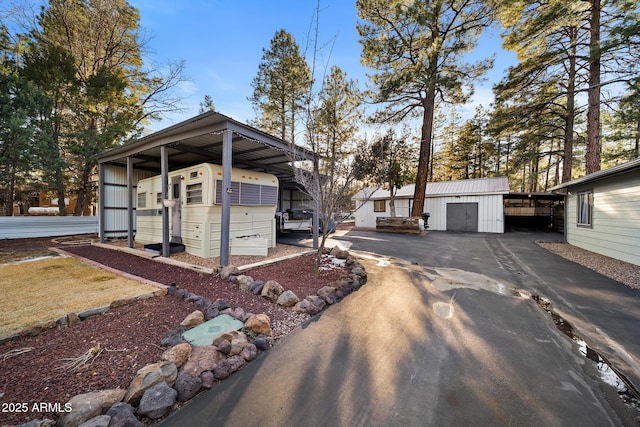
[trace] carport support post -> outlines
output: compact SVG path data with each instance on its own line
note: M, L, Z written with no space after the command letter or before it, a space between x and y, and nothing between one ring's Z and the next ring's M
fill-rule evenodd
M98 174L99 178L98 183L98 221L99 227L98 231L100 243L105 243L105 226L104 222L105 216L105 189L104 187L105 167L104 163L99 163L98 168Z
M220 259L221 266L227 266L229 263L230 222L231 182L232 156L232 131L227 129L223 134L222 167L222 189L221 224Z
M162 257L170 257L169 229L169 209L163 203L162 208ZM161 170L162 192L162 199L164 200L168 198L168 158L167 149L165 145L160 146L161 154Z
M134 244L133 239L133 224L134 220L133 211L133 160L131 156L127 156L127 225L128 247L132 249Z

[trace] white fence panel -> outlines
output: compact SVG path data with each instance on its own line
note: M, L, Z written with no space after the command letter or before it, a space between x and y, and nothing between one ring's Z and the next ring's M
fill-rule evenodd
M94 234L98 232L98 216L65 216L61 217L57 216L17 216L15 217L0 217L0 239L28 238L72 235L81 234Z

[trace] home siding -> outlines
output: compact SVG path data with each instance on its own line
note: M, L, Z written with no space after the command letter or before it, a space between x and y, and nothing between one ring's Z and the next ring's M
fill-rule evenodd
M635 264L640 266L640 174L636 171L631 173L569 188L565 209L567 221L566 236L567 242L587 250ZM592 189L594 201L591 227L577 226L577 194Z

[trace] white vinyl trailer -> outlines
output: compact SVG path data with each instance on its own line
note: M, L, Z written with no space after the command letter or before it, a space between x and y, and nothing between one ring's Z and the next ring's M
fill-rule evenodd
M231 195L230 240L230 255L267 255L268 248L276 246L275 215L278 199L278 178L274 175L235 168L231 172L231 188L224 190L222 183L222 166L208 163L204 163L168 173L168 199L162 199L162 175L140 180L137 185L136 206L136 230L135 241L144 244L155 244L162 241L162 206L169 208L169 230L171 243L183 244L188 253L205 258L220 256L222 198L223 190Z

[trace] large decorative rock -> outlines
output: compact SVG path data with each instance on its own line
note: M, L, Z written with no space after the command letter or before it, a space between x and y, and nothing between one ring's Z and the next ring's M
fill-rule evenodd
M270 321L269 317L265 314L257 314L249 317L244 324L244 330L249 331L256 335L260 335L271 336L272 330L270 325Z
M175 364L177 368L181 367L188 360L191 355L192 349L191 344L187 343L181 343L176 345L169 349L165 350L161 356L161 360L171 362Z
M319 311L323 310L325 308L326 304L326 303L323 299L316 295L310 295L305 298L305 299L309 301L317 307L318 307Z
M320 310L320 309L308 300L305 299L300 301L294 306L292 310L297 313L306 313L310 315L314 315L321 311Z
M214 341L214 345L217 345L220 341L226 340L231 343L231 349L228 355L232 356L240 354L242 351L249 343L247 336L243 333L239 331L231 331L223 334Z
M72 397L68 402L72 409L61 416L58 421L58 425L62 427L75 427L88 420L101 414L123 398L127 392L123 389L118 388L107 390L90 392Z
M107 411L106 415L110 417L109 427L142 427L142 423L138 420L134 414L132 406L128 404L123 402L119 402L114 405Z
M242 322L244 321L245 315L245 311L240 307L234 308L236 309L228 308L221 311L220 310L220 314L226 314Z
M250 286L249 290L254 294L257 295L261 292L264 286L264 282L260 280L255 280Z
M199 376L204 371L212 370L221 362L226 358L222 353L221 354L215 346L198 346L193 348L191 357L183 367L183 373L195 377Z
M201 376L193 377L184 373L180 373L177 378L173 388L177 391L177 401L184 402L190 399L197 394L200 389L202 385L202 381L200 377Z
M329 286L324 286L324 287L320 289L317 291L317 295L324 300L326 304L330 305L333 304L337 301L337 297L335 296L336 290L336 288Z
M211 304L205 309L204 313L203 311L205 320L209 320L214 318L219 315L219 310L212 304Z
M273 280L270 280L265 283L260 295L274 302L276 302L279 296L284 292L284 288L277 282Z
M231 357L227 359L215 368L213 372L215 379L222 380L228 378L231 374L239 369L246 364L245 359L238 355Z
M269 349L270 345L269 339L267 337L263 336L258 336L253 342L253 343L257 348L257 349L261 351L265 351Z
M223 280L227 280L231 275L238 275L239 271L237 267L232 265L228 265L221 268L219 275Z
M291 307L295 305L295 304L299 302L299 299L292 290L287 290L282 293L278 298L276 302L279 305L286 307Z
M236 283L241 291L249 291L250 287L254 280L251 276L243 275L241 275L237 277Z
M188 327L194 327L199 325L203 323L204 321L204 315L201 310L197 310L186 316L186 317L180 324L181 326Z
M167 383L170 387L174 383L177 376L177 368L175 364L171 362L165 361L147 365L138 370L137 374L131 382L124 398L124 401L133 405L137 404L145 391L159 383Z
M258 351L257 347L252 343L248 343L240 353L239 355L248 362L253 360L257 357Z
M188 328L184 327L180 327L175 330L169 331L165 333L161 341L161 346L166 347L172 347L180 343L185 342L182 335Z
M176 401L177 391L163 382L157 384L145 391L141 399L137 412L140 415L145 416L151 419L157 419L165 415Z
M217 308L220 311L224 310L230 307L230 305L226 300L219 298L212 303L213 307Z
M346 260L349 255L349 251L344 250L338 246L336 246L331 250L330 255L331 255L339 259L343 259Z

